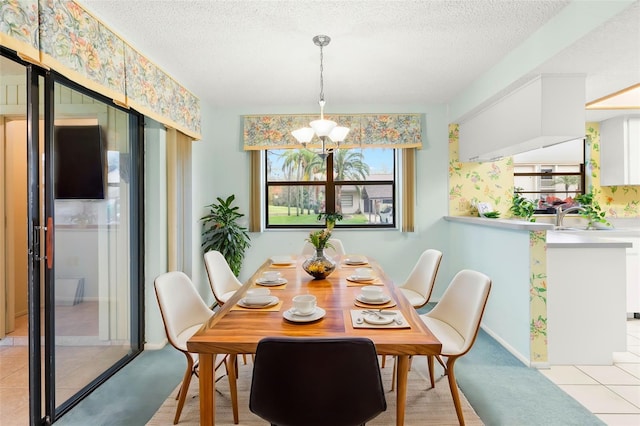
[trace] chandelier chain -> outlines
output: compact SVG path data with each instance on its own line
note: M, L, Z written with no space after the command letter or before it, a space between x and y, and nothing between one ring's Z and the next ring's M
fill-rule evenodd
M323 47L324 46L320 45L320 101L324 101L323 78Z

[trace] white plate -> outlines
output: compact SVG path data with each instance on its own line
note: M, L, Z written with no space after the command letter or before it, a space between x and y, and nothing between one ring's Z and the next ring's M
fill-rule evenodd
M278 286L287 283L287 280L284 278L278 278L277 280L273 281L261 278L256 279L256 284L264 286Z
M355 275L352 275L348 277L348 280L356 282L370 282L375 280L377 278L373 276L365 277L363 277Z
M276 296L270 296L270 299L268 303L264 304L248 304L245 300L244 298L240 299L237 304L242 307L247 308L257 308L255 309L271 307L275 305L279 302L279 298Z
M273 265L289 265L293 263L294 263L294 259L290 256L274 256L270 258Z
M344 259L344 263L348 265L363 265L368 263L367 259L363 257L358 256L354 256L352 257L348 257Z
M310 315L302 316L295 314L291 309L284 311L283 316L286 319L292 322L310 322L315 321L325 316L326 312L325 310L319 307L316 307L314 312Z
M356 295L356 300L363 303L376 305L377 304L383 304L388 303L391 299L389 296L385 295L380 299L376 300L372 300L368 298L367 298L361 294Z
M362 318L366 322L370 324L377 325L386 325L392 323L395 319L395 315L384 315L380 317L376 314L363 314Z

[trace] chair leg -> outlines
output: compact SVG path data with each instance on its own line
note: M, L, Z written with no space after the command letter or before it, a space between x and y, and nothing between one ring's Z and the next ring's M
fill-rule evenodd
M381 364L381 368L385 368L386 362L386 355L382 355L381 358L382 356Z
M239 422L238 406L237 389L237 376L235 372L237 371L237 355L226 357L225 368L226 368L228 377L230 390L230 394L232 405L234 424L238 424Z
M431 386L432 390L435 386L434 369L434 356L430 355L428 357L427 355L429 373Z
M458 357L449 357L447 360L447 370L450 389L459 423L460 426L464 426L465 424L458 391L457 385L454 372L454 364L457 358Z
M186 397L192 376L194 372L194 362L192 358L187 353L187 366L180 389L178 395L179 398L175 416L173 425L178 424L180 417Z

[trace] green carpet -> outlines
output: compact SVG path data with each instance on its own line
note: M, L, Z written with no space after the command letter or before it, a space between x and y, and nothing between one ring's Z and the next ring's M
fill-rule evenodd
M561 426L578 425L582 426L605 425L602 421L559 388L536 369L527 367L481 329L471 350L457 361L455 366L458 385L476 412L486 425L523 426ZM432 307L426 307L419 310L420 313L428 312Z

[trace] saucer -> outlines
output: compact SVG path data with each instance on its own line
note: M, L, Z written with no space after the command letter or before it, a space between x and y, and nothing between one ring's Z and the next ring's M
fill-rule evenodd
M325 310L319 307L316 307L313 313L309 315L303 316L298 315L294 313L291 309L284 311L283 317L289 321L294 322L302 323L315 321L325 316L326 312Z
M367 298L361 294L356 295L356 300L363 303L375 305L384 304L390 301L392 299L388 296L384 294L382 298L375 300L374 300Z
M374 314L363 314L362 318L366 322L370 324L377 325L386 325L391 323L395 320L396 316L397 315L383 315L383 317L379 317L378 315Z
M270 307L275 305L279 302L279 298L276 296L270 296L270 298L269 302L262 304L248 304L245 300L244 298L240 299L237 303L237 305L246 308L252 308L257 309Z
M365 277L363 277L355 275L352 275L346 278L350 281L357 282L370 282L375 280L377 278L373 276Z
M276 280L268 280L263 278L259 278L256 280L256 284L264 286L277 286L282 285L287 283L287 280L284 278L279 278Z

